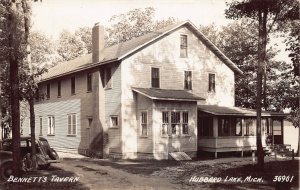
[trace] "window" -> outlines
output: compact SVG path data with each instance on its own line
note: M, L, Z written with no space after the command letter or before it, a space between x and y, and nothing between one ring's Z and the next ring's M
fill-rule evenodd
M198 134L199 132L199 136L213 136L213 117L200 117L198 121L199 129Z
M256 132L256 120L254 119L245 119L245 127L244 125L245 129L243 130L244 132L244 136L255 136Z
M182 112L182 134L187 135L189 134L189 126L188 122L189 124L188 112Z
M43 136L42 130L43 126L42 122L43 120L41 116L39 118L39 126L40 130L39 128L40 133L39 131L39 136Z
M185 71L184 74L184 89L187 90L192 90L192 71Z
M179 135L180 119L180 112L171 112L171 131L172 135Z
M221 136L230 136L230 122L229 118L220 118L219 120L218 131L218 135Z
M169 119L169 112L162 112L162 128L161 135L163 136L167 136L168 134Z
M71 77L71 95L75 95L75 77Z
M211 92L215 92L215 74L209 74L209 86L208 91Z
M48 116L48 135L55 135L55 117L53 116Z
M187 57L187 35L180 35L180 57Z
M237 136L241 136L242 134L242 119L240 118L234 118L234 121L233 119L235 126L235 135Z
M60 97L61 97L61 81L58 81L57 86L57 91L58 89L57 93L57 96Z
M152 88L160 88L160 79L159 72L159 68L151 68L151 84Z
M46 98L49 99L50 99L50 83L47 84L46 94Z
M115 128L119 127L118 122L119 124L118 120L118 116L111 116L110 118L111 128Z
M104 80L105 88L108 88L106 89L111 88L112 88L112 84L111 77L112 79L111 72L111 68L110 67L106 67L104 73Z
M148 120L147 116L147 112L141 112L141 136L147 136L148 134L147 123L148 121L146 120Z
M92 117L88 117L87 119L88 123L87 128L90 128L92 124L93 120L93 118Z
M76 135L77 121L76 114L69 114L68 117L68 135Z
M92 91L92 73L88 73L87 76L87 91L90 92Z

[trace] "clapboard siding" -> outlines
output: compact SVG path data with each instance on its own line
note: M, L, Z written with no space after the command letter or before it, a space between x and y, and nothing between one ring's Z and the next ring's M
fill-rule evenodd
M110 89L105 89L105 117L106 123L109 127L110 125L110 117L113 116L118 116L119 122L119 128L117 129L109 129L108 136L108 143L106 146L109 148L120 148L117 150L121 150L121 141L120 134L121 136L121 131L120 129L122 125L121 118L121 88L121 65L116 63L111 66L112 71L112 88Z
M40 84L40 94L46 94L46 86L49 82L51 84L50 93L50 99L43 99L35 103L36 127L36 134L39 135L39 117L43 116L43 135L50 141L52 146L80 149L89 149L90 144L97 135L99 135L99 125L97 121L99 120L99 107L94 105L99 104L99 71L97 68L92 70L87 70L73 75L69 75L56 79L51 80ZM77 136L67 136L67 115L73 113L77 113ZM55 136L47 136L47 115L53 115L55 118L55 128L56 126ZM87 92L87 73L92 73L92 92ZM75 76L75 95L71 95L71 77ZM57 88L58 80L61 80L61 97L57 97ZM88 118L93 118L92 126L88 126Z
M138 52L122 62L124 70L124 85L123 87L124 91L123 98L131 98L131 86L137 87L150 88L151 86L151 67L156 67L160 68L160 87L163 89L184 89L184 71L192 71L192 78L193 88L192 93L197 95L206 99L206 104L216 104L226 106L234 106L234 72L211 52L192 32L185 28L181 28L162 39ZM188 58L179 58L180 44L180 34L184 34L188 35ZM216 74L216 93L208 93L208 73L212 73ZM128 73L132 73L134 76L126 77Z
M52 146L57 147L72 148L77 149L79 145L81 136L81 128L80 119L81 115L80 111L81 103L79 99L69 100L59 102L51 103L39 104L35 106L36 114L36 135L38 136L40 132L39 131L40 127L39 122L39 118L42 117L43 121L42 120L43 127L42 131L43 137L46 137L51 145ZM76 113L77 117L77 132L76 136L68 136L68 119L66 115L70 113ZM55 116L55 135L51 136L47 135L48 133L48 116Z

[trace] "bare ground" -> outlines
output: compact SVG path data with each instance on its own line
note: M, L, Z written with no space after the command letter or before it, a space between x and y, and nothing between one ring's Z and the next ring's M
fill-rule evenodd
M31 176L35 177L42 176L47 177L47 182L21 183L8 183L0 185L0 189L23 189L34 189L70 189L81 190L124 189L137 189L141 190L156 189L240 189L282 189L286 190L291 189L299 189L299 160L281 159L276 161L272 158L266 157L265 170L260 172L256 167L252 165L252 157L240 158L235 157L233 158L207 159L194 161L176 162L178 161L155 161L143 160L139 161L127 160L102 160L82 157L84 158L69 159L65 158L61 163L53 164L49 170L41 170L26 174L25 177ZM201 177L218 177L222 179L219 183L202 182L190 182L192 176ZM79 177L79 182L55 182L51 181L54 175L61 177ZM294 176L292 182L278 183L273 182L274 177L283 175L288 176ZM244 181L247 176L262 178L262 182L252 182ZM226 177L239 177L243 181L236 182L225 182Z

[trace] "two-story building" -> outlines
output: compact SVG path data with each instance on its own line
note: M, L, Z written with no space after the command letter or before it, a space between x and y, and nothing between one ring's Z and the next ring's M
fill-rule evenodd
M201 150L213 152L232 151L242 151L255 149L255 111L234 107L234 81L236 75L242 75L242 71L231 61L189 21L184 21L134 39L108 47L104 47L104 28L98 24L93 27L92 36L92 53L60 64L52 68L43 76L39 86L42 97L35 103L36 117L36 135L46 136L52 146L79 150L78 153L100 157L115 156L125 158L142 158L167 159L170 152L184 152L193 157L197 156L197 151ZM283 113L263 113L264 121L264 133L272 134L273 142L282 143Z

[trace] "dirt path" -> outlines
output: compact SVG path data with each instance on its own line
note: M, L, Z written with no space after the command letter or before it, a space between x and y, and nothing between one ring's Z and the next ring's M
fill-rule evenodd
M161 178L151 176L151 177L144 176L142 175L129 173L118 169L113 168L110 166L104 166L91 162L86 162L79 160L65 160L61 163L55 164L55 166L60 168L66 171L70 171L80 177L79 181L92 190L119 189L124 189L122 190L131 189L145 190L160 189L179 189L179 187L174 184L172 184L166 180Z

